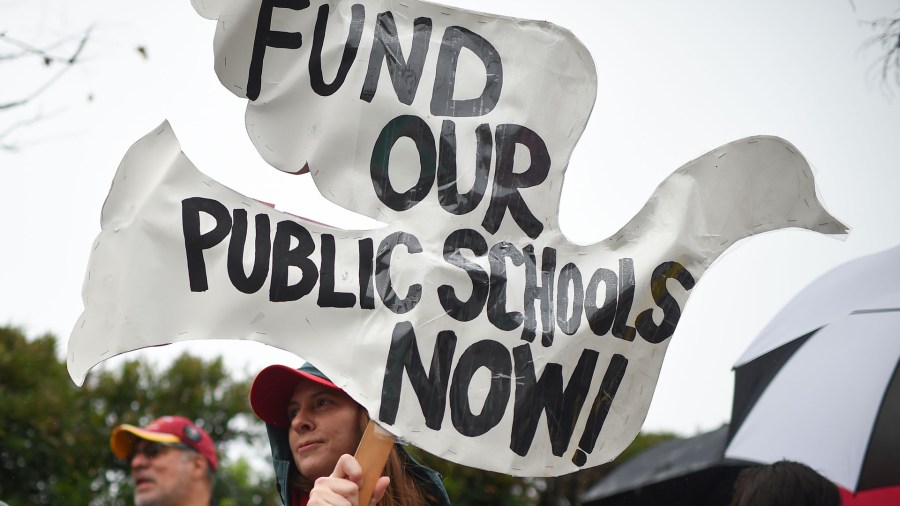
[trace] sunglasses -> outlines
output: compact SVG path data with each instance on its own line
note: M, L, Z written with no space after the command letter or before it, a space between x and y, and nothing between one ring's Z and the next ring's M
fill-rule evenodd
M183 443L172 443L150 442L145 442L147 443L134 445L127 457L126 462L131 462L137 454L141 454L147 458L152 459L163 453L164 453L170 449L191 450L189 446Z

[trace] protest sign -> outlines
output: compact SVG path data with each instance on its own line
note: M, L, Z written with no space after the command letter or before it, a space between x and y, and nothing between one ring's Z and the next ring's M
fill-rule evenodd
M845 228L819 206L807 161L789 144L777 138L757 137L731 143L690 162L664 181L639 213L613 237L589 247L568 243L557 228L546 228L534 241L521 234L490 234L483 226L409 211L409 219L370 231L343 231L280 212L233 191L204 176L187 160L167 122L135 144L123 160L103 209L102 230L94 245L84 288L85 309L70 338L67 366L78 384L90 368L104 359L130 350L184 340L220 338L249 339L288 350L314 362L392 432L437 455L468 465L518 475L559 475L613 459L637 435L647 411L667 347L692 288L712 261L742 237L783 227L801 227L826 233L842 233ZM543 184L561 184L560 174Z
M219 20L215 36L215 68L223 87L248 102L246 121L248 134L262 157L274 167L292 173L309 169L322 195L343 207L383 222L405 219L406 211L415 206L416 213L438 212L447 218L462 219L478 216L496 234L505 208L515 209L520 197L541 196L528 202L529 215L518 213L513 218L532 239L556 217L561 185L541 184L548 174L562 173L589 117L596 98L597 78L591 53L568 31L550 23L487 15L418 1L383 1L223 0L198 6L202 15ZM438 198L424 198L434 186L439 189ZM517 191L501 195L503 185L514 186ZM489 206L478 206L486 195L493 195ZM378 196L372 199L373 183Z
M774 137L754 137L727 144L688 163L662 182L643 209L613 237L586 247L568 242L559 229L557 215L565 167L590 113L596 93L596 75L590 55L572 34L551 24L479 14L418 2L309 2L305 0L195 0L198 12L216 19L216 70L224 86L248 101L247 130L263 158L287 172L309 172L320 192L334 202L386 224L375 230L344 231L280 212L220 185L190 164L167 122L136 143L123 160L103 209L102 230L94 246L84 288L85 309L70 338L67 363L73 379L80 384L90 368L108 357L139 348L192 339L248 339L285 349L313 362L391 432L436 455L470 466L522 476L554 476L610 461L632 441L644 421L668 344L694 285L712 262L732 244L753 234L792 226L835 235L846 230L819 205L809 165L792 145ZM609 192L598 172L597 196Z

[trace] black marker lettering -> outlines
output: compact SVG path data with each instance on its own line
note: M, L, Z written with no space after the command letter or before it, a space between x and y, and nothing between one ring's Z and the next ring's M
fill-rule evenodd
M372 238L365 238L358 241L359 255L359 285L360 309L374 309L374 280L373 275L374 253L374 243Z
M636 321L637 330L643 339L650 343L657 344L662 342L672 336L674 332L681 315L681 311L676 301L667 290L666 283L668 279L675 279L687 290L691 290L695 284L694 278L679 262L670 261L659 265L653 272L651 282L651 293L655 302L663 311L663 320L660 325L656 325L653 320L653 310L649 309L644 311L637 316Z
M277 224L272 253L272 275L269 298L273 302L282 302L298 300L309 293L315 285L318 279L318 270L315 264L309 257L315 251L315 245L312 237L306 228L296 222L285 220ZM288 285L290 267L299 267L301 271L301 279L295 285ZM290 249L292 238L297 240L297 247Z
M467 117L483 116L492 111L498 102L502 90L503 78L502 62L499 53L486 39L462 27L450 26L445 31L441 44L436 69L436 75L431 103L431 113L436 116ZM466 100L455 100L454 95L459 57L462 48L468 48L481 60L485 67L486 83L481 95L475 98Z
M419 82L422 75L432 29L431 19L422 17L416 18L414 22L412 46L408 63L404 58L395 22L391 12L383 12L377 16L373 43L369 59L369 63L360 98L370 103L376 92L383 61L387 61L388 69L395 92L400 102L410 106L414 100Z
M335 78L331 83L325 83L323 73L322 56L329 9L328 4L324 4L319 7L313 39L313 47L310 55L309 66L309 74L312 88L319 96L330 96L340 89L348 74L357 54L365 20L365 7L360 4L351 5L351 21L348 36L344 46L341 62Z
M410 322L400 322L395 326L386 364L379 415L379 419L388 424L395 423L401 397L402 383L402 374L405 369L410 382L417 397L425 419L426 426L434 430L440 430L445 411L448 383L452 360L457 339L452 331L443 331L438 334L429 373L425 372L419 352L414 331Z
M225 239L228 235L232 225L232 220L228 210L224 205L215 200L199 197L193 197L182 200L182 224L190 288L192 292L202 292L208 290L208 282L203 251L216 245ZM213 229L205 233L201 233L200 222L200 212L208 214L216 221Z
M561 269L557 287L557 308L556 313L557 323L561 331L565 334L570 336L575 334L580 326L584 302L584 295L583 284L581 274L577 266L573 263L568 263ZM569 304L569 288L570 284L573 288L572 314L567 317L567 312Z
M628 341L633 341L636 333L636 329L627 325L627 320L633 305L635 286L635 278L632 258L624 258L619 260L619 275L618 296L612 332L613 336Z
M584 306L589 326L594 334L600 336L607 334L612 326L616 310L618 278L615 272L600 267L592 276L588 284ZM598 303L598 289L601 282L605 285L605 292L602 303Z
M414 308L421 299L422 289L421 284L414 284L409 287L406 298L400 299L394 290L390 274L391 258L394 248L403 243L409 253L420 253L422 248L417 238L410 234L403 232L396 232L383 239L379 247L376 259L375 276L377 290L385 306L396 314L405 314Z
M450 391L450 399L451 419L458 432L464 436L475 437L483 435L500 422L508 404L511 392L512 363L506 347L497 341L484 340L475 343L463 352L454 370ZM479 414L474 414L469 402L469 388L475 372L483 367L490 371L490 386Z
M250 101L258 99L261 89L261 77L266 47L271 47L289 49L298 49L302 44L302 34L298 32L280 32L271 30L272 17L274 8L286 8L294 10L301 10L310 6L309 0L262 0L259 13L249 68L247 87L245 95Z
M478 258L487 254L487 244L483 236L476 231L470 229L456 230L449 235L444 244L443 255L444 260L449 264L462 269L468 274L472 285L472 291L468 300L464 302L457 298L455 289L448 285L442 285L438 287L437 292L439 301L446 314L459 321L468 322L480 315L486 303L489 290L489 276L479 265L464 258L460 253L459 249L470 249Z
M581 438L579 442L579 447L575 452L572 458L574 464L580 467L586 463L588 455L592 453L598 437L602 429L611 406L624 375L629 361L622 355L616 354L612 357L593 404Z
M335 292L335 261L336 251L334 235L329 234L321 234L321 253L319 290L317 302L319 307L345 308L353 307L356 302L355 294L342 292Z
M481 202L485 194L489 175L493 144L489 124L481 124L476 129L475 179L472 188L466 193L459 193L458 182L457 155L455 125L453 121L445 120L442 125L437 172L438 192L439 202L444 210L455 215L463 215L475 209Z
M507 209L514 220L523 232L533 239L537 238L543 230L543 225L528 208L518 189L540 185L548 176L551 163L545 142L535 132L523 126L508 124L498 125L496 132L496 166L490 204L481 226L493 235L497 232ZM530 153L531 164L527 170L520 172L515 172L515 151L518 144L527 147Z
M255 293L261 289L267 279L269 271L269 260L271 251L270 234L270 223L268 215L263 213L255 215L255 234L254 263L249 277L245 273L243 260L247 237L248 227L248 215L245 209L234 209L233 224L228 251L227 268L230 279L234 287L246 294Z
M525 260L524 255L510 243L504 241L496 244L490 249L489 260L491 269L488 302L488 319L497 329L509 331L516 329L523 322L523 315L519 312L506 312L506 287L507 283L506 266L507 257L517 266L521 265Z
M526 275L526 283L524 294L525 319L521 339L533 343L537 328L535 305L536 300L540 299L540 316L543 328L542 335L542 346L547 347L552 346L554 333L553 294L556 265L556 250L548 247L544 248L540 273L540 284L538 284L536 262L533 245L529 245L522 249L525 257Z
M541 414L545 412L551 443L552 453L556 456L562 456L568 448L578 418L588 394L599 354L595 351L587 349L583 351L567 385L563 391L562 365L549 362L545 367L540 379L536 380L534 364L529 345L524 344L512 350L515 362L516 390L513 423L511 434L510 449L520 456L526 456L531 446Z
M430 191L434 182L437 156L434 137L427 123L417 116L404 115L391 120L382 130L374 146L370 166L370 174L376 195L383 204L396 211L405 211L419 203ZM420 175L416 185L401 194L392 187L389 175L391 151L396 141L402 137L408 137L414 141L419 154L420 166Z

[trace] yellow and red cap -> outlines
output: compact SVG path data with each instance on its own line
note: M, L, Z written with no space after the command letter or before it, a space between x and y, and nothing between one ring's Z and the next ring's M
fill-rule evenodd
M182 443L196 451L206 459L214 472L218 468L218 461L215 446L210 436L201 428L186 418L178 416L165 416L155 420L143 428L128 424L122 424L115 427L112 432L110 440L110 445L113 452L119 459L126 459L131 453L134 446L138 440L144 440L168 444Z

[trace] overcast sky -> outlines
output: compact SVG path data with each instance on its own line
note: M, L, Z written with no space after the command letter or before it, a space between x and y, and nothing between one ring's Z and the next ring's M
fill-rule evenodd
M793 143L815 167L820 197L830 212L852 228L844 242L805 231L780 231L750 238L733 248L709 270L695 288L669 347L645 429L691 434L719 426L730 417L733 362L780 307L811 280L844 261L900 244L900 89L885 87L870 70L879 52L862 50L863 42L874 34L864 20L897 14L897 0L698 1L483 1L455 0L445 4L517 17L548 20L570 29L592 51L600 84L592 118L571 160L563 192L560 218L563 231L574 243L594 243L611 235L638 211L660 181L687 161L730 141L756 134L777 135ZM0 0L0 33L43 44L94 26L81 63L27 108L0 113L0 132L12 122L45 115L37 125L20 127L5 140L19 145L19 151L0 151L0 217L6 241L0 255L0 321L23 326L30 336L52 331L64 343L82 308L80 290L92 241L99 232L99 212L120 159L131 144L168 118L188 157L206 174L240 192L275 204L282 210L313 218L327 216L330 224L344 228L366 228L375 224L321 198L310 179L286 175L264 164L244 131L244 103L221 87L213 70L212 36L216 24L197 15L188 1L118 2L107 0ZM217 341L192 343L130 353L164 363L184 349L210 357L223 352L230 367L251 374L270 362L299 365L298 358L259 344ZM0 104L21 97L50 75L37 60L0 64ZM614 196L594 197L600 187L615 188Z

